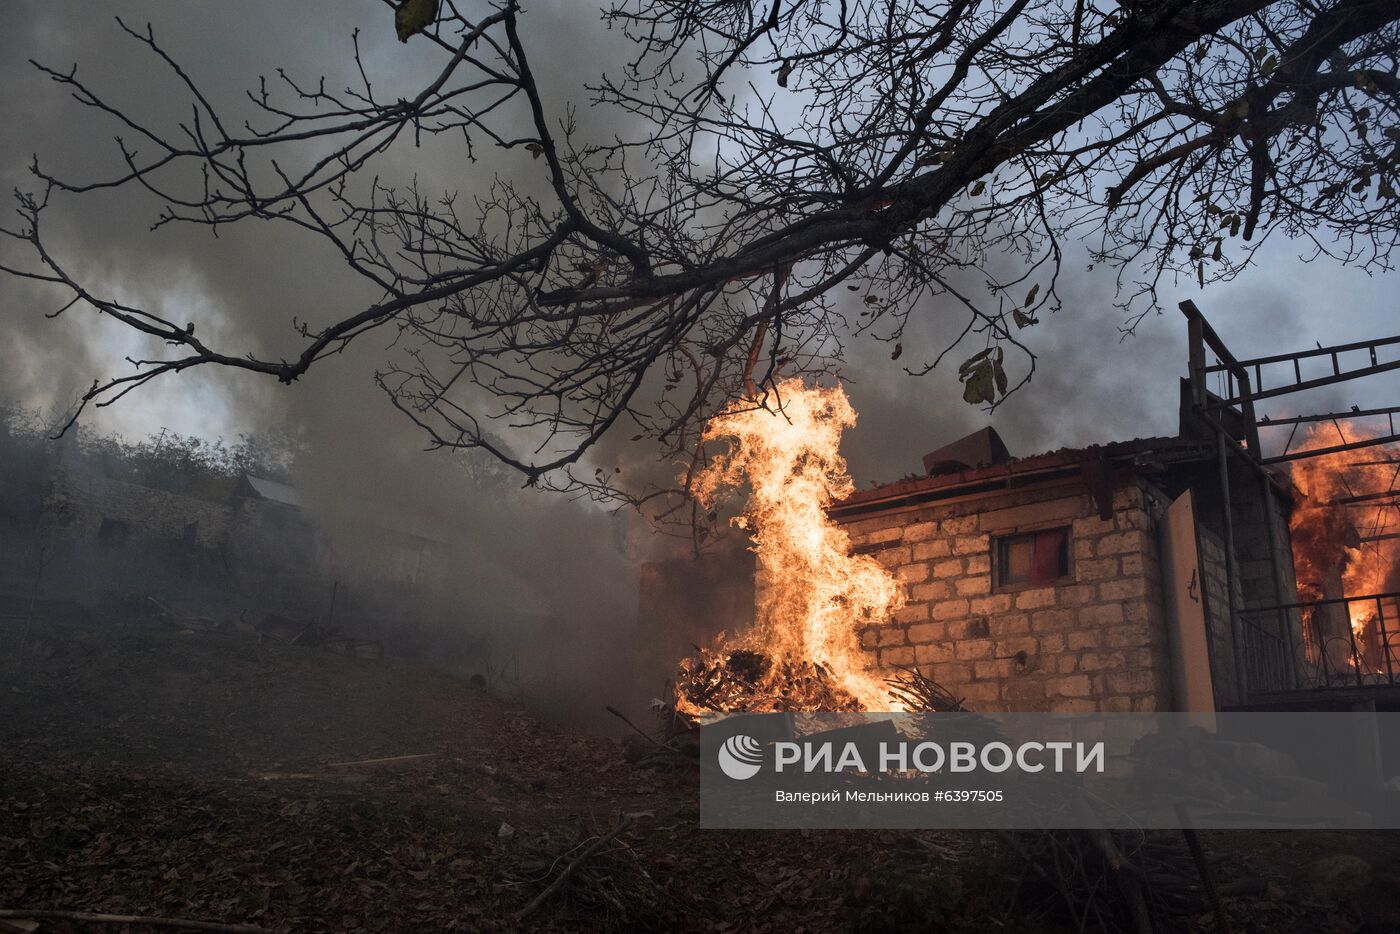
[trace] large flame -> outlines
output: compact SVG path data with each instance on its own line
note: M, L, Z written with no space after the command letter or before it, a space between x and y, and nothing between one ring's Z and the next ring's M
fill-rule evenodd
M751 649L783 662L819 664L867 710L897 709L880 677L868 671L869 657L860 647L857 627L881 621L904 602L902 588L890 573L869 555L852 555L849 535L830 520L825 507L855 490L838 449L842 432L856 423L856 414L841 388L806 387L798 378L779 383L765 406L749 402L736 403L710 421L704 433L705 441L728 440L730 450L694 476L693 492L710 509L725 491L747 485L751 492L743 515L733 521L750 532L760 572L755 628L734 638L725 649Z
M1296 577L1303 597L1358 596L1393 590L1400 575L1400 539L1375 538L1394 533L1400 526L1400 509L1390 498L1347 503L1338 502L1396 489L1400 471L1391 446L1385 444L1296 460L1289 471L1293 483L1304 496L1290 519ZM1316 426L1305 436L1301 450L1335 446L1343 438L1350 442L1377 437L1376 433L1343 421L1338 427ZM1376 611L1374 603L1354 603L1350 605L1351 628L1358 637L1373 624ZM1326 594L1327 580L1340 569L1341 594Z

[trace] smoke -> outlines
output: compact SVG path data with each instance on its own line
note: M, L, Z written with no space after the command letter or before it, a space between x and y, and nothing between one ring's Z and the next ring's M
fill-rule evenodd
M925 302L913 316L899 364L890 362L890 344L857 338L848 347L849 396L860 418L845 440L851 473L862 486L920 472L922 455L989 424L1001 434L1013 456L1142 437L1175 435L1178 425L1179 379L1187 375L1187 323L1176 307L1181 300L1194 299L1237 358L1254 357L1381 337L1394 331L1385 309L1394 304L1387 294L1394 276L1374 277L1320 261L1306 264L1291 255L1287 243L1273 242L1260 251L1259 264L1233 282L1201 290L1191 281L1162 290L1162 313L1146 316L1131 334L1124 334L1111 273L1086 270L1087 259L1076 246L1067 244L1061 310L1017 335L1038 356L1032 381L991 412L962 402L957 365L984 345L970 337L932 373L918 378L901 372L940 351L963 326L965 312L950 298ZM1394 373L1261 403L1258 414L1277 416L1392 404L1400 382ZM1292 381L1291 366L1264 369L1268 387ZM1007 372L1013 383L1024 373L1025 359L1008 353ZM1329 358L1304 365L1304 378L1331 372ZM970 294L983 294L982 281L968 274L960 284ZM1287 441L1285 432L1265 432L1265 443L1277 446ZM1363 366L1363 353L1344 360L1344 365Z
M636 623L637 576L613 516L586 504L519 488L518 478L444 452L424 452L424 438L386 399L371 377L396 352L386 331L363 339L292 387L229 371L180 374L84 419L93 429L139 436L161 427L210 437L275 430L297 436L303 447L295 478L306 507L341 554L374 553L380 529L432 539L452 557L446 585L416 597L444 633L484 633L500 647L493 664L510 667L531 701L590 721L628 680ZM79 274L116 297L188 320L217 347L265 356L291 356L300 350L293 319L316 327L362 308L377 298L316 238L284 225L233 225L212 236L205 228L169 227L149 231L157 203L126 190L68 200L49 213L62 224L45 230L53 246ZM24 62L31 57L62 70L77 61L80 77L118 104L166 127L185 117L186 95L115 23L76 3L29 3L14 11L0 47L5 53L3 102L11 129L0 148L0 169L10 187L34 188L26 167L34 151L48 169L65 178L108 177L121 163L111 136L123 130L73 102ZM326 2L297 4L179 5L127 2L103 7L138 30L152 20L158 38L218 105L238 114L251 113L242 93L279 67L309 86L323 73L332 90L355 84L350 35L357 28L376 93L390 99L426 81L437 58L394 39L391 11L379 2ZM0 397L52 412L65 410L95 377L125 372L124 358L163 351L79 307L52 321L42 316L64 300L41 283L9 281L0 306L14 361L0 370ZM585 108L582 84L616 56L590 7L561 2L531 5L521 22L543 96L559 112L567 99ZM496 176L510 178L527 191L543 185L540 164L523 151L478 147L478 162L463 162L460 148L429 145L397 152L381 170L428 191L476 191ZM589 135L618 133L624 128L594 120Z

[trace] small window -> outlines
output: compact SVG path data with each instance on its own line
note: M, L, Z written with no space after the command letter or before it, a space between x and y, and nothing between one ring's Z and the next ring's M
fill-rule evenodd
M1030 533L996 538L994 545L997 587L1026 587L1051 585L1069 576L1069 536L1067 528L1053 528Z

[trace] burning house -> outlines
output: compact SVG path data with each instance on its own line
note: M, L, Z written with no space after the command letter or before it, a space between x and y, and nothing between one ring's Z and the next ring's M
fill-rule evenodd
M1234 704L1235 660L1230 639L1222 539L1212 518L1193 509L1185 518L1191 534L1169 535L1174 500L1189 508L1191 475L1213 464L1213 450L1188 438L1144 439L1012 459L995 433L989 428L925 457L927 475L856 492L830 510L858 554L870 555L906 587L907 600L886 618L860 628L861 645L880 671L916 665L950 691L982 710L1155 711L1203 700L1176 696L1205 685L1209 704ZM1173 569L1193 566L1184 586L1206 644L1177 631L1187 607L1168 607ZM1173 671L1186 665L1194 669L1190 684L1173 685Z
M695 479L696 496L711 504L727 489L748 488L748 506L735 522L750 533L757 565L754 624L681 668L678 710L887 709L898 704L889 681L912 669L975 709L990 711L1196 711L1307 706L1392 705L1400 701L1400 608L1397 604L1396 460L1373 453L1400 435L1343 423L1340 415L1257 418L1254 402L1400 367L1377 356L1400 338L1244 361L1234 358L1192 304L1184 304L1191 340L1190 377L1182 381L1179 433L1016 458L990 427L926 455L922 474L856 492L836 447L855 416L842 392L789 382L777 388L777 406L737 406L713 420L705 436L731 447ZM1262 428L1293 428L1285 444L1260 442ZM1331 363L1331 373L1309 376L1305 364ZM1349 415L1394 417L1395 410L1357 410ZM1359 368L1343 362L1358 352L1366 358Z

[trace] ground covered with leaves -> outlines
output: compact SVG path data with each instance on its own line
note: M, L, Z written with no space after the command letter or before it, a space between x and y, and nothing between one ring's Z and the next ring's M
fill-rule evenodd
M532 930L861 931L1071 931L1079 929L1003 838L988 834L703 831L697 827L697 769L683 757L633 742L569 734L446 674L396 661L355 659L234 634L106 627L43 628L20 656L21 630L8 623L0 630L0 909L56 909L256 924L275 931ZM1388 834L1206 834L1235 931L1359 932L1400 930L1400 841ZM1203 898L1180 929L1216 930ZM41 931L87 930L74 922L44 921Z

